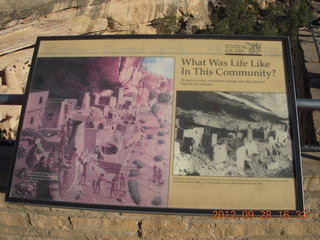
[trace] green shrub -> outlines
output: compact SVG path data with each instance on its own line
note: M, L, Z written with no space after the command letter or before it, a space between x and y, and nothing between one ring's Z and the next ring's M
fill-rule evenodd
M293 43L297 42L299 28L306 25L314 18L311 9L309 2L306 0L294 0L269 2L267 8L261 8L261 1L255 0L223 0L220 5L215 4L211 4L211 24L207 30L201 30L196 33L224 34L245 35L258 35L281 36L290 36Z
M138 186L138 182L135 180L129 180L128 183L128 190L130 194L131 198L134 202L134 203L138 205L139 203L140 205L141 198L140 200L140 195Z
M153 139L153 135L149 134L147 135L147 139Z
M131 169L130 172L129 177L134 177L139 176L139 170L135 169Z
M158 162L162 160L163 159L162 155L156 155L154 158L154 160Z
M151 202L152 205L158 206L158 205L162 204L162 198L159 196L155 196Z
M177 20L176 16L171 15L164 18L159 18L151 21L151 26L155 28L158 34L173 34L178 32L180 28L180 25Z
M155 117L157 115L160 109L159 105L155 103L155 105L154 103L151 107L151 112Z
M163 139L161 139L157 142L160 144L164 144L165 142L165 140Z
M165 131L159 131L158 134L158 136L165 136L166 132L165 134Z
M144 167L144 163L139 160L134 160L133 163L138 169L140 169Z
M168 93L159 93L157 97L157 101L160 103L168 103L171 99L171 95Z
M150 91L149 94L148 98L150 99L148 100L151 100L155 98L156 97L156 93L154 91Z

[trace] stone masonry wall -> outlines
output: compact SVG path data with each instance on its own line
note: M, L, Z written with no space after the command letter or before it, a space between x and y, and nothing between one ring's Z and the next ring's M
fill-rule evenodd
M233 239L242 240L275 239L293 239L297 240L308 239L320 239L320 223L319 219L320 213L320 167L318 162L310 160L306 161L304 170L305 174L304 181L304 185L306 201L306 209L309 216L305 219L278 219L274 218L268 219L211 219L210 216L189 216L124 213L101 211L57 208L8 203L4 202L4 194L0 193L0 240L22 239L25 240L51 240L55 239L82 240L101 240L124 239L132 240L145 239L155 239L159 240L176 239L222 239L229 240ZM313 165L308 169L307 164Z

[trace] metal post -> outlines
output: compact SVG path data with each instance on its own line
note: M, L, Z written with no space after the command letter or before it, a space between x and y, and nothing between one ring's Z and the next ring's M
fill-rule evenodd
M0 106L1 104L8 105L22 105L23 103L24 98L24 94L0 94Z
M314 43L315 43L318 56L319 62L320 60L320 43L317 38L317 36L314 30L313 24L311 22L309 26L309 27L311 31L313 37Z
M316 110L320 110L320 99L316 99L302 98L297 98L297 106L299 109Z

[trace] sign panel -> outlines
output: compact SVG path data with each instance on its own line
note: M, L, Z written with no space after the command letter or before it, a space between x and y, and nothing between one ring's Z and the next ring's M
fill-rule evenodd
M259 216L267 209L277 216L287 209L292 215L303 210L300 157L293 81L288 38L226 37L203 36L147 36L43 37L38 39L28 83L26 104L23 109L6 200L53 205L133 211L209 214L214 210L229 210L239 215L245 210L251 210Z

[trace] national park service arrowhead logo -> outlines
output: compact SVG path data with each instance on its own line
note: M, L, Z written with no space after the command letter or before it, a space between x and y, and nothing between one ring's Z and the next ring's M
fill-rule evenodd
M249 52L253 55L260 55L261 57L261 43L255 42L257 43L246 43L249 47Z
M244 44L225 44L225 55L238 55L257 56L262 56L262 48L261 43L257 42L247 42Z

